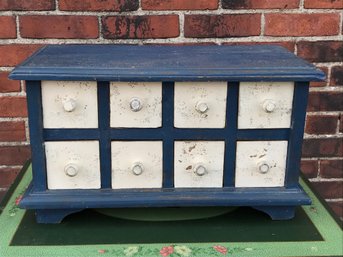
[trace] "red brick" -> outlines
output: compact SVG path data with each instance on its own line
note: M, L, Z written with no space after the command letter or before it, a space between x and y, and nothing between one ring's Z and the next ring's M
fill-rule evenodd
M0 37L1 39L10 38L16 38L16 26L15 17L13 16L0 16L0 25L1 23L0 30Z
M283 47L287 49L291 52L294 53L295 47L295 42L291 41L273 42L253 42L249 41L251 42L224 42L223 45L278 45Z
M313 178L317 177L318 173L318 161L316 160L302 160L301 163L301 170L304 175L308 178Z
M299 56L306 59L311 62L341 62L343 58L343 43L340 41L319 41L311 42L301 41L297 43L297 52L298 56Z
M108 16L102 18L102 26L104 38L117 39L125 39L129 38L134 39L159 38L166 38L175 37L179 36L179 17L176 15L151 15L149 16Z
M41 45L27 44L13 44L8 45L0 45L0 66L16 66L29 56L33 54Z
M30 147L28 146L3 146L1 147L0 148L0 165L20 165L24 164L26 160L30 159Z
M343 86L343 66L333 66L331 72L331 80L330 85L333 86Z
M19 92L20 90L20 81L17 81L8 79L9 72L0 72L0 93L15 92Z
M55 9L55 0L33 0L35 1L29 0L1 0L0 3L0 10L13 10L17 11L30 10L51 10Z
M10 187L12 183L13 183L20 170L21 169L15 168L1 168L0 171L0 188L6 188Z
M139 1L137 0L84 0L80 1L64 0L60 0L59 3L59 9L65 11L115 11L119 12L126 11L133 11L138 9L139 5Z
M99 34L98 22L98 18L94 16L79 16L57 15L34 15L32 16L21 16L19 20L20 20L20 33L23 38L59 38L63 39L68 38L84 38L89 39L94 38L98 38Z
M305 0L304 5L305 8L320 9L342 9L343 7L343 1L341 0Z
M226 9L291 9L298 8L299 6L299 0L222 0L222 7Z
M336 133L339 116L337 115L308 115L306 121L306 123L305 132L309 134L334 134Z
M323 81L316 81L310 82L310 86L313 87L325 87L327 85L328 77L328 68L326 67L317 66L317 68L318 68L324 72L326 76L325 80Z
M343 111L343 92L311 92L310 91L307 111L312 111L310 112L319 111Z
M27 116L26 99L25 97L0 97L0 117L25 117Z
M328 204L337 216L341 219L343 219L343 201L336 201L334 202L328 202Z
M191 0L142 0L141 5L142 5L142 9L149 10L213 10L218 8L218 0L195 0L197 1Z
M260 26L261 18L260 14L228 14L224 15L185 15L185 26L184 30L185 34L185 37L205 38L212 37L237 37L252 36L256 36L260 34Z
M343 160L322 160L320 163L320 176L324 178L343 178Z
M24 141L26 140L25 129L25 125L24 121L18 121L11 122L13 121L6 121L4 122L0 122L0 141Z
M305 157L339 157L343 155L343 151L342 138L322 138L318 139L305 139L303 143L302 150L302 156Z
M277 13L273 14L265 14L265 35L270 36L321 36L338 35L339 31L340 15L337 13L322 13L300 14L286 14Z
M342 192L343 186L343 181L323 181L319 182L312 182L312 184L319 193L323 198L328 199L342 198L343 196L343 190Z

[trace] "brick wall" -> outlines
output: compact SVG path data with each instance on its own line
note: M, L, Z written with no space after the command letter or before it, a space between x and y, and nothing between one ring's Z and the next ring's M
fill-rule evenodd
M303 172L310 178L314 185L337 213L342 217L343 203L342 189L343 179L343 148L342 144L343 134L343 73L342 16L343 0L183 0L0 0L0 195L4 193L12 182L25 160L30 156L25 93L25 84L8 80L7 75L15 66L44 44L86 43L93 44L101 43L110 44L124 43L133 44L250 44L279 44L316 65L327 74L327 81L311 83L302 164Z

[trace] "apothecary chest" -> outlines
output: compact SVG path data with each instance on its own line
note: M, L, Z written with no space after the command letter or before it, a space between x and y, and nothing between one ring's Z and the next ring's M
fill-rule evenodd
M86 208L148 207L201 206L251 206L267 213L274 219L288 219L293 217L296 206L311 202L298 183L300 158L309 82L324 79L323 73L283 48L275 46L147 46L113 45L51 45L41 49L12 72L10 78L26 80L32 154L33 180L21 203L22 208L35 209L38 223L58 223L68 214Z

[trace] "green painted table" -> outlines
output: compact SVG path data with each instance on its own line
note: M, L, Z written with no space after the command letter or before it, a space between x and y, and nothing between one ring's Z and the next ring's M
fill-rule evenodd
M109 217L93 210L88 210L68 216L61 224L35 224L34 212L18 209L17 203L31 180L31 165L26 165L4 199L1 206L2 212L0 216L0 257L15 256L31 257L68 256L92 257L96 256L123 257L127 256L140 257L168 256L175 257L248 256L343 256L343 234L338 221L332 216L325 203L316 196L307 183L301 181L302 185L314 203L310 206L299 207L294 220L284 221L272 221L267 215L249 208L240 208L214 217L190 220L160 221L139 221ZM180 212L206 212L210 210L194 209L180 209ZM139 210L132 210L136 215Z

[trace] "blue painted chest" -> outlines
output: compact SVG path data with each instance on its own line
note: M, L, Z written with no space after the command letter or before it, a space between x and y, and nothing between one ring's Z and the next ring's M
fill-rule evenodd
M43 48L13 70L9 77L26 81L32 154L33 180L20 205L24 208L36 210L37 221L43 223L59 223L67 214L87 208L203 206L250 206L268 213L272 219L288 219L293 217L296 206L311 202L298 183L301 151L309 82L323 79L325 74L281 47L271 46L141 46L119 45L52 45Z

